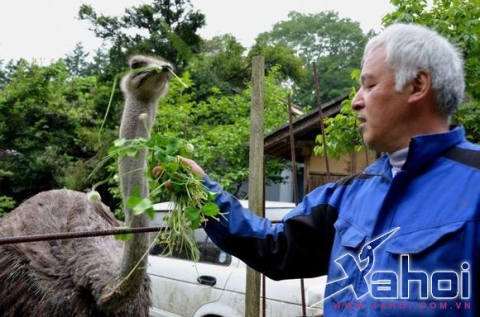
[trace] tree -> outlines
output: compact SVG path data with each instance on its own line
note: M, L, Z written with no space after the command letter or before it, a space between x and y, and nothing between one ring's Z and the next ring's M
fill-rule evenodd
M66 55L64 59L69 73L73 76L89 75L89 64L86 60L89 54L85 52L82 43L77 43L72 53Z
M9 80L9 79L14 68L14 61L10 61L6 64L5 65L3 60L0 60L0 89L4 87Z
M155 0L151 5L146 4L126 9L123 17L114 17L97 14L91 6L84 4L79 11L79 18L90 22L96 36L113 44L109 50L110 61L114 70L123 69L127 57L134 54L150 54L163 57L181 69L187 65L192 52L198 52L202 40L196 31L205 25L205 16L198 11L194 11L189 0Z
M250 60L255 56L264 56L266 71L268 74L270 69L274 68L279 78L287 83L292 82L301 82L306 80L308 75L306 70L308 65L305 65L303 60L297 55L295 50L282 44L269 45L268 43L261 42L257 42L251 49L248 54L248 59Z
M315 93L312 67L312 63L316 63L321 91L321 100L329 100L349 91L354 82L350 79L349 75L352 70L359 67L364 46L369 35L363 34L358 22L353 22L349 19L340 19L337 12L328 11L315 14L304 14L297 12L289 12L289 20L281 22L275 24L272 31L266 32L259 35L256 40L256 44L268 47L274 47L280 45L292 49L303 61L308 73L304 80L296 80L294 88L294 97L296 102L303 105L315 105Z
M93 103L97 81L92 77L70 77L65 63L61 60L48 66L41 66L21 60L16 64L9 81L0 92L0 159L2 163L2 169L6 172L2 178L1 195L12 197L18 202L41 191L66 185L66 172L67 168L76 161L93 157L98 149L94 146L96 139L95 131L99 125L99 118L95 111ZM83 191L86 180L80 179L83 183L81 188L76 188Z
M300 80L305 74L302 61L292 49L280 45L273 47L269 47L258 45L255 46L246 54L247 49L239 43L237 39L229 34L222 35L214 37L210 40L205 40L201 46L199 53L192 57L186 70L190 73L192 81L196 83L193 88L196 93L196 101L205 101L208 97L212 95L212 87L218 88L221 94L231 95L240 93L247 88L251 75L251 61L254 56L265 56L265 61L266 74L269 74L271 70L275 70L275 76L282 81Z
M207 100L212 94L212 87L216 87L221 94L230 95L240 92L246 88L249 80L250 72L250 64L244 54L246 50L233 36L227 35L217 36L202 43L199 53L194 56L190 61L189 65L184 69L190 74L191 79L195 84L190 88L195 91L195 97L198 102Z
M4 69L3 64L3 60L0 60L0 88L3 87L7 79L7 75Z

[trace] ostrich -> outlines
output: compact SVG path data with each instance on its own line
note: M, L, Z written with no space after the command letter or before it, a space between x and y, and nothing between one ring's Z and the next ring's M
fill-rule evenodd
M126 243L116 242L112 236L15 244L0 246L0 317L19 316L112 316L148 316L150 281L146 273L147 260L144 255L149 245L148 234L136 234ZM100 202L89 202L85 193L62 189L38 193L0 220L0 236L18 236L49 233L88 231L110 229L121 224L112 216L108 207ZM120 128L120 137L129 140L140 137L147 138L152 128L158 102L167 92L170 65L165 61L143 56L133 56L129 61L131 71L121 79L121 87L125 102ZM144 175L146 165L146 153L142 152L138 158L132 157L119 159L119 166L121 189L124 200L131 195L134 187L139 187L142 197L148 197L148 185ZM134 216L124 202L126 220L132 227L149 226L147 215Z

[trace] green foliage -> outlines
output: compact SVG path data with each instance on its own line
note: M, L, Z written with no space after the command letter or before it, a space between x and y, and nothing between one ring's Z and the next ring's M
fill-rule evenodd
M83 4L79 11L79 19L88 21L92 26L96 36L112 43L109 54L112 70L107 72L111 77L115 72L122 67L127 57L133 54L150 54L163 57L181 69L185 67L193 51L198 53L202 38L195 32L205 25L205 16L192 8L189 0L176 0L172 1L160 0L155 0L151 3L125 9L125 16L115 17L97 14L91 6Z
M222 185L237 194L241 183L248 178L248 154L250 93L248 86L251 74L251 58L256 55L265 56L267 74L277 82L269 82L272 92L267 94L266 128L270 129L287 122L286 99L286 88L282 94L275 90L283 83L295 81L300 84L294 87L304 106L313 104L313 80L308 80L305 64L311 62L302 52L314 53L310 46L320 44L315 40L320 35L325 38L318 62L329 55L337 57L337 66L330 66L331 60L325 60L323 64L329 67L330 77L326 77L322 65L321 76L322 92L328 94L324 98L336 97L352 85L347 76L341 77L343 69L351 64L358 65L360 59L352 56L352 52L361 50L361 40L365 39L358 25L347 20L339 20L337 15L332 13L308 16L292 13L292 28L303 35L289 37L290 32L274 36L287 38L283 43L260 37L255 46L245 55L246 49L231 35L219 36L207 41L191 42L178 32L182 23L188 25L187 15L196 12L188 8L188 1L156 1L152 4L130 9L120 18L98 16L91 7L81 6L80 17L91 22L98 37L112 40L113 46L110 51L111 60L120 61L122 56L137 52L155 52L181 66L177 70L190 84L188 89L172 87L168 96L161 103L156 128L194 142L197 149L196 159L214 177L221 180ZM285 165L280 161L271 159L267 164L267 181L277 182L281 179L274 175ZM138 29L146 31L146 36L132 36L127 34L127 29ZM327 87L327 83L333 83L342 89L334 90ZM199 24L192 23L189 30L194 32ZM332 31L339 37L332 39L327 35ZM293 42L306 37L310 39L306 42ZM320 24L323 31L314 31ZM160 16L152 12L164 12ZM305 89L305 95L299 95ZM269 111L275 114L269 116ZM121 55L119 47L123 50Z
M271 68L274 68L279 78L285 81L301 82L306 79L307 73L304 61L300 57L296 55L296 50L283 44L278 44L272 45L267 42L257 41L256 43L251 49L248 54L249 62L255 56L264 56L267 73L268 74Z
M246 54L246 49L231 35L227 35L217 36L211 39L203 42L200 52L193 57L185 70L188 71L192 80L196 84L190 89L195 91L195 102L205 102L209 97L219 95L234 95L239 93L248 88L248 84L250 80L252 59L255 56L264 56L265 60L265 73L268 74L273 71L277 79L284 81L301 79L305 74L301 59L297 57L292 49L283 46L271 47L258 44Z
M185 251L194 259L199 257L192 231L208 218L216 217L220 211L213 202L215 196L207 190L200 181L185 165L181 164L176 156L190 156L189 143L193 144L199 154L197 159L201 165L205 166L213 177L218 176L223 186L227 189L234 188L238 189L248 176L249 113L251 96L250 88L237 95L221 95L216 87L212 88L211 96L205 101L197 103L191 101L196 98L181 82L189 86L194 85L186 71L179 81L172 79L170 92L161 102L154 130L149 139L116 140L104 162L114 158L116 162L120 156L138 156L139 150L148 149L148 166L145 175L149 181L150 197L145 198L136 193L127 198L127 205L136 214L151 213L153 202L165 200L174 202L173 209L166 218L167 224L172 230L161 235L160 243L166 246L165 250L172 252L181 250ZM277 68L273 68L266 80L266 108L265 125L268 131L287 121L285 101L287 91L278 85L276 79ZM276 174L285 167L277 163L272 165ZM120 235L118 239L128 239L129 235Z
M354 83L349 77L350 72L359 66L364 46L369 35L363 34L358 22L353 22L349 19L340 19L337 12L328 11L315 14L304 14L296 12L289 12L289 20L276 23L271 31L260 34L257 38L257 45L261 45L274 48L283 46L292 49L302 60L308 75L295 78L294 92L293 96L296 103L303 105L315 105L314 82L313 78L312 63L316 63L319 82L321 89L321 99L325 101L330 100L348 92L350 88Z
M351 108L351 103L356 93L356 88L352 87L348 98L343 101L340 113L333 117L324 118L324 122L327 147L327 155L335 159L339 159L341 155L348 154L353 150L358 152L365 149L361 133L358 129L358 124L355 111ZM324 156L324 149L323 136L319 134L316 138L317 145L314 148L314 154ZM360 70L356 69L351 73L351 78L358 81L360 74Z
M0 218L10 211L15 207L16 203L11 197L5 196L0 196Z
M9 81L0 92L0 147L3 168L15 176L7 176L3 179L2 194L13 197L17 201L23 200L25 196L44 190L64 186L63 180L66 168L77 160L92 157L97 149L92 146L92 130L97 126L96 115L93 103L96 85L96 80L92 77L70 77L65 64L61 61L42 67L35 64L20 60L11 74Z
M204 41L198 54L192 59L190 64L187 69L191 75L192 79L196 84L194 88L197 94L196 101L204 100L212 94L211 87L216 87L224 94L230 95L245 89L250 76L250 63L244 55L246 49L231 35L215 36L210 40Z
M189 88L184 87L177 81L172 79L170 93L161 102L154 131L195 144L194 157L213 178L219 179L225 188L240 196L240 184L248 178L248 150L249 132L251 57L258 55L265 55L267 80L265 91L265 128L269 131L287 122L286 85L294 82L295 97L309 105L313 104L313 81L307 84L311 59L301 55L320 43L311 41L321 35L327 40L329 32L350 33L343 43L337 38L332 39L333 47L324 46L316 61L320 66L322 92L331 92L336 95L352 85L342 83L343 73L352 64L358 65L351 43L360 49L358 25L339 19L336 15L324 14L312 16L326 25L317 33L318 21L309 25L312 17L292 14L290 19L296 23L286 24L298 33L292 38L288 32L276 34L281 25L272 31L273 37L261 37L249 52L230 34L203 41L196 32L205 24L205 16L192 8L188 0L163 1L156 0L149 4L127 9L123 16L114 17L98 14L91 6L81 5L78 17L88 22L96 36L104 40L104 46L96 52L92 62L87 61L88 56L80 43L64 58L46 67L20 60L6 64L0 61L0 160L3 169L11 174L4 176L1 183L0 196L12 197L18 203L42 190L61 187L83 190L104 179L108 179L108 185L98 188L105 202L114 209L119 203L118 183L115 179L117 164L114 159L104 162L104 168L91 173L101 158L108 156L108 147L116 137L123 103L123 98L116 82L110 103L110 98L115 77L126 69L126 58L133 54L149 54L166 58L177 66L176 71ZM282 160L268 158L266 168L267 183L281 181L278 174L286 165ZM328 52L339 43L346 49ZM300 87L305 87L305 96L300 95ZM338 58L333 64L326 57ZM110 110L105 118L106 109L110 105ZM339 27L345 22L346 28Z
M72 53L66 55L64 59L66 65L69 72L72 76L88 76L93 74L89 68L92 66L85 60L89 54L85 52L82 43L77 43Z
M478 109L480 94L480 64L477 59L480 54L480 45L478 40L480 35L480 2L476 0L465 1L457 0L452 1L440 0L433 1L433 6L429 7L426 0L391 0L392 4L396 6L396 11L385 16L382 22L386 25L397 22L422 24L433 28L456 44L462 49L465 61L467 91L473 98L467 96L467 102L463 104L453 118L454 122L463 124L467 130L468 138L474 142L480 142L480 113ZM349 105L355 93L355 88L352 88L349 100L345 100L341 113L335 117L325 119L325 125L328 155L337 158L342 154L348 153L352 150L359 150L363 147L360 135L356 127L354 112ZM314 150L316 154L323 155L323 141L322 136L317 136L317 145ZM352 80L359 75L352 73Z
M0 218L15 207L16 204L14 200L10 197L2 195L0 195ZM13 176L13 173L5 170L0 169L0 186L2 182L2 181L5 176Z
M452 121L457 124L462 124L465 128L467 133L467 137L470 141L475 143L480 144L480 102L475 100L469 100L461 105L455 114Z
M9 75L8 72L8 71L4 65L4 64L3 60L0 60L0 88L1 88L5 85L8 80Z
M108 87L112 86L115 77L125 69L128 58L135 54L151 55L164 58L174 65L178 74L188 65L189 61L199 50L202 40L196 32L205 25L205 16L198 11L193 9L189 0L178 0L172 1L156 0L151 3L125 9L125 15L115 17L98 14L91 5L84 4L79 8L79 18L90 23L91 29L97 37L104 40L105 46L97 51L93 63L80 67L81 71L95 74L100 82ZM106 130L115 129L118 124L123 100L120 91L116 90L112 97L112 108L108 115L105 125ZM96 98L96 111L104 114L110 99L111 88L98 92L103 98ZM82 58L82 51L77 49L69 56L71 65L76 60Z
M226 34L227 35L217 36L209 40L204 41L201 47L200 52L191 59L188 66L185 70L189 72L192 80L196 85L191 89L195 91L195 102L207 101L208 97L220 94L225 95L232 95L237 94L248 88L248 84L250 80L252 59L255 56L263 56L265 59L265 73L268 74L273 70L277 79L284 81L299 80L305 76L302 60L296 56L294 50L281 45L274 47L267 46L262 44L256 44L246 55L246 48L241 45L232 35Z

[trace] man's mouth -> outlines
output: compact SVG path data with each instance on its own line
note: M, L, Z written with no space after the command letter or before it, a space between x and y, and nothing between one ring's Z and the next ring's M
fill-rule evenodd
M359 123L359 130L363 130L364 127L366 123L366 119L363 117L358 116L357 119L357 120Z

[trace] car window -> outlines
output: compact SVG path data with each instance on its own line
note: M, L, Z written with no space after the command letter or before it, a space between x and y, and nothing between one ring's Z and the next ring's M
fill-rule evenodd
M227 266L230 265L232 259L231 255L223 251L216 246L208 237L203 229L197 229L194 234L200 254L199 261L197 262L212 264ZM172 257L172 258L189 260L187 253L183 250L174 250L167 256L169 250L165 249L165 247L157 243L150 249L150 255L165 256Z

